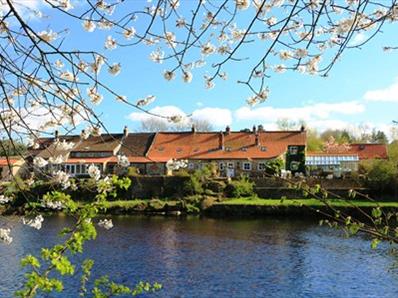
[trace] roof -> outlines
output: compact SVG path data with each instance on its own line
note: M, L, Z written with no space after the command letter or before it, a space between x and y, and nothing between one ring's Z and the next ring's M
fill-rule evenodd
M0 157L0 166L6 166L13 165L19 162L20 160L21 162L21 158L9 157L8 159L5 157Z
M128 157L145 157L145 155L150 147L152 143L155 133L129 133L125 139L124 137L123 143L119 152L119 153Z
M110 157L97 157L95 158L68 158L66 162L65 163L71 164L75 164L86 163L84 164L91 163L104 163L109 161L110 159Z
M347 146L341 147L341 146L334 148L329 148L327 152L329 154L338 154L342 153L349 154L358 154L360 160L373 159L387 159L388 157L387 149L387 145L383 144L361 143L357 143L355 144L350 144Z
M348 150L349 153L354 153L358 154L360 160L365 159L387 159L388 157L387 145L385 144L351 144L349 149Z
M114 151L121 143L124 134L103 134L99 136L91 136L87 139L80 142L73 148L72 152L105 152Z
M61 146L61 142L63 142L73 143L76 145L79 141L80 143L80 136L62 136L58 138L59 142L55 142L55 138L51 138L39 139L39 143L43 145L44 143L44 148L36 155L38 156L47 159L50 157L59 156L61 155L64 156L68 155L71 150L66 150Z
M165 162L171 158L182 159L267 159L277 157L285 153L289 145L296 145L298 146L306 144L306 133L301 131L262 131L257 133L249 132L189 132L171 133L165 132L157 133L147 154L149 159L159 162ZM258 138L258 146L256 143L256 138Z

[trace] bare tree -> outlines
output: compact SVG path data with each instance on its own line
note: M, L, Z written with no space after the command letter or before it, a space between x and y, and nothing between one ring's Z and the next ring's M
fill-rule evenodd
M173 131L184 131L191 130L193 127L197 131L203 132L212 131L213 129L212 125L206 120L190 119L189 121L177 123L171 123L164 119L159 118L155 117L149 117L142 120L140 126L139 131L146 132L150 132Z

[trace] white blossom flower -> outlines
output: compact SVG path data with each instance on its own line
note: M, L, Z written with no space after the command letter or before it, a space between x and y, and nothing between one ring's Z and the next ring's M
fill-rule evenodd
M34 166L39 167L37 168L42 168L46 166L49 163L46 160L41 157L37 156L33 159L33 162Z
M96 91L98 90L94 87L91 87L87 88L87 93L90 98L91 102L94 104L100 104L103 98L103 96Z
M278 64L280 65L276 65L274 68L274 71L278 73L284 73L286 70L286 66L282 64Z
M88 169L88 173L90 177L96 180L99 180L101 176L101 174L99 168L93 164L91 164Z
M173 80L175 77L175 73L173 71L169 71L165 70L163 74L163 77L168 81Z
M282 60L286 60L291 58L292 57L292 53L290 51L282 50L284 51L280 51L279 56L280 59Z
M168 45L173 48L175 47L176 37L174 33L170 32L166 32L165 35L165 39Z
M61 9L65 11L68 11L74 8L70 0L53 0L49 1L51 2L56 6Z
M111 36L108 36L106 40L104 45L106 49L112 50L116 48L117 47L117 43L115 39Z
M26 219L24 216L22 219L22 223L25 225L27 225L36 229L39 230L41 229L44 219L42 215L39 215L32 219Z
M123 167L127 167L131 164L130 163L128 159L125 155L117 155L117 161L119 166Z
M98 23L98 27L101 29L105 30L109 30L112 29L113 25L111 22L105 19L101 19Z
M12 244L10 243L14 240L13 239L10 235L10 229L6 229L0 228L0 241L1 239L4 243L8 244Z
M306 49L297 49L295 52L295 56L298 58L305 58L308 54L308 50Z
M129 40L130 39L131 39L135 36L136 32L136 29L133 27L131 27L129 28L125 30L124 30L123 34L125 38Z
M56 143L57 148L64 151L68 151L72 149L74 147L75 143L71 142L67 142L66 140L59 141L59 139Z
M65 172L61 170L58 170L58 171L54 173L53 178L54 182L62 185L63 189L66 189L70 187L70 180L69 182L70 175Z
M186 168L188 164L188 162L187 160L183 160L171 159L166 162L166 166L167 170L172 171L178 170L182 168Z
M82 25L85 31L89 32L93 32L94 31L96 27L95 22L94 22L91 20L85 20Z
M206 89L210 89L214 88L215 84L210 78L205 78L205 87Z
M179 115L172 115L174 116L170 116L167 118L169 122L175 123L179 123L182 122L183 118L183 116Z
M55 40L58 36L58 34L57 33L52 31L53 30L48 30L50 31L42 31L37 34L41 39L49 43Z
M189 83L191 82L193 77L192 73L188 71L184 71L183 74L183 80L185 83Z
M71 72L67 71L64 72L63 71L60 75L60 78L68 81L73 81L77 80L75 76Z
M157 49L157 50L150 53L150 58L153 62L161 64L162 62L163 64L164 56L164 52L159 49Z
M108 68L108 72L111 74L115 76L119 74L121 70L121 64L119 63L114 63L113 65Z
M108 230L112 228L113 228L113 226L112 219L102 219L104 220L99 220L98 225L99 226Z
M179 28L184 28L186 25L186 20L184 18L180 18L176 20L176 27Z
M145 106L153 102L156 98L154 95L149 95L147 96L143 99L139 99L136 104L139 107Z
M245 10L249 8L250 4L251 1L249 0L235 0L235 1L237 8L237 9L241 10Z
M66 157L62 156L63 155L59 155L57 156L53 156L49 157L48 162L52 164L62 164L64 161L65 163Z
M100 72L101 68L104 63L104 58L101 56L96 54L94 63L90 64L91 71L98 74Z
M205 43L207 44L202 45L201 50L201 54L206 56L209 55L213 54L214 53L216 49L214 45L213 45L209 42Z
M277 18L273 16L271 17L266 20L267 25L272 26L276 24L277 22Z
M41 206L44 208L46 208L54 210L62 210L64 208L63 203L59 201L54 201L44 200L41 202Z
M11 200L11 198L4 195L0 195L0 204L6 204L10 202Z
M59 60L56 60L54 64L55 66L55 67L59 68L63 68L64 66L63 62L62 61L58 59Z

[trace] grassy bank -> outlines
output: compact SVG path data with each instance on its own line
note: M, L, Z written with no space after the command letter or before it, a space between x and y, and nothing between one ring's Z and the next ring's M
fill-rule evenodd
M298 207L302 206L317 207L321 207L326 205L319 200L315 199L267 199L255 197L248 197L246 198L234 198L223 201L215 204L222 205L237 205L260 206L273 206L277 207L282 206L293 206ZM386 202L380 201L376 202L365 200L348 200L328 199L327 202L330 206L337 207L347 208L352 207L359 207L366 208L379 207L398 208L398 202Z

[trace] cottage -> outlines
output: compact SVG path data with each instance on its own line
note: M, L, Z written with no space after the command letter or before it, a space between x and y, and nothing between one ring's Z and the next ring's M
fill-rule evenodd
M12 177L20 173L22 170L25 162L23 158L19 157L0 157L0 181L6 181L12 179Z
M225 131L217 132L196 132L194 127L190 132L164 132L156 134L146 156L153 161L159 164L164 164L171 159L183 159L188 160L188 170L192 171L210 163L216 163L218 167L220 175L224 176L233 177L242 174L254 175L264 173L267 167L267 163L278 158L282 159L286 165L286 169L296 172L304 172L304 158L306 142L306 133L304 129L297 131L270 131L258 130L254 126L252 131L231 131L228 126Z

